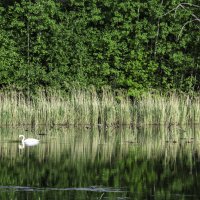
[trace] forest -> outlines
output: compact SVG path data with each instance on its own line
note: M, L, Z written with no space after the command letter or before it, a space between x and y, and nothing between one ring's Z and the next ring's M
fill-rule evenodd
M26 90L36 91L41 88L51 88L66 91L73 87L86 88L93 85L98 91L103 87L107 86L115 90L126 90L131 97L150 91L161 91L165 93L169 91L175 91L187 93L199 91L200 83L200 0L174 0L170 1L162 0L126 0L122 1L104 0L0 0L0 88L4 89L21 91Z

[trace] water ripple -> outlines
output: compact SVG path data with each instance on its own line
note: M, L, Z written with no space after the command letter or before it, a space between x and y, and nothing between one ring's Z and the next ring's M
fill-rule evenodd
M88 187L72 188L61 188L45 187L46 188L35 187L17 186L0 186L0 190L7 190L24 191L28 192L41 191L82 191L99 192L103 193L102 192L106 193L113 192L125 192L127 191L123 188L119 188L105 187L92 186Z

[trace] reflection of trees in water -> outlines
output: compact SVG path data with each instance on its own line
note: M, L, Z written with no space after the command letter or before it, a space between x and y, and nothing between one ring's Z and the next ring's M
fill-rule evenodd
M28 155L28 153L34 154L39 160L43 160L50 158L53 160L60 159L60 157L66 155L66 157L70 157L72 163L83 162L95 162L97 159L101 161L111 161L112 158L122 159L127 154L134 154L135 158L139 157L146 159L156 159L160 157L165 158L165 161L171 161L175 162L177 158L181 158L183 157L190 159L194 153L199 156L200 152L200 135L197 127L191 127L184 130L177 127L172 128L164 127L151 126L149 127L141 127L132 129L128 128L110 129L102 130L104 129L97 130L99 129L89 130L84 128L72 129L59 128L46 130L41 127L37 129L28 131L20 128L14 129L0 129L0 142L1 140L0 151L1 157L11 157L14 159L18 159L19 155L23 154ZM36 147L25 148L23 151L18 149L18 147L21 143L17 135L24 133L26 136L39 138L42 142ZM41 132L43 134L37 134Z
M40 132L40 129L33 132L29 131L25 134L22 129L8 130L1 129L1 144L0 149L1 161L0 180L3 185L17 185L41 187L78 187L98 185L117 188L126 187L129 192L128 195L144 199L148 195L154 195L159 199L170 199L172 193L183 194L185 191L198 194L199 183L195 181L200 178L198 174L199 166L198 160L200 151L199 142L199 135L194 128L189 128L184 132L178 128L170 129L166 128L148 127L146 128L124 129L102 131L81 129L63 129L61 128L44 131L48 134L43 136L38 136L41 142L38 146L32 148L18 149L19 142L14 141L22 133L30 137L34 134ZM74 195L78 195L78 191Z

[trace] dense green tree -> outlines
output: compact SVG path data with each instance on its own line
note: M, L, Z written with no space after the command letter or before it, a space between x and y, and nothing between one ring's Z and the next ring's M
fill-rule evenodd
M0 7L0 85L1 87L15 85L13 84L17 84L16 79L16 74L18 71L19 70L18 66L21 62L20 54L18 52L15 40L13 39L12 38L12 33L8 31L7 31L3 28L6 26L6 22L5 18L2 17L5 12L5 9L2 7Z
M186 3L181 0L168 1L160 0L150 0L147 2L139 0L135 1L127 0L123 1L99 0L86 0L82 1L70 0L49 0L45 1L41 0L19 0L17 1L1 1L0 42L0 87L14 87L28 89L36 89L39 87L52 87L60 89L67 89L72 86L83 86L93 85L99 88L108 85L115 89L127 89L130 95L135 95L148 90L157 89L165 91L174 90L179 90L188 92L199 89L200 74L199 71L200 60L199 49L200 51L199 19L198 12L200 9L199 1L195 0L191 0Z
M13 39L17 38L16 42L21 56L24 62L24 65L21 65L19 76L19 81L22 85L27 82L29 86L37 87L38 86L52 86L57 83L61 79L63 79L62 75L67 70L63 67L63 63L66 64L67 62L64 55L66 54L66 49L62 41L63 35L62 30L64 30L63 24L59 23L62 21L63 15L59 10L59 6L53 1L43 2L45 1L38 1L34 3L26 1L21 1L21 3L16 3L12 6L9 7L7 17L9 24L7 28L12 31L12 35Z

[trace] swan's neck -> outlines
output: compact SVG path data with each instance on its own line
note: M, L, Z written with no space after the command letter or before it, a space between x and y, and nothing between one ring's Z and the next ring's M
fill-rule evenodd
M26 136L21 136L22 138L22 143L24 143L25 137Z

